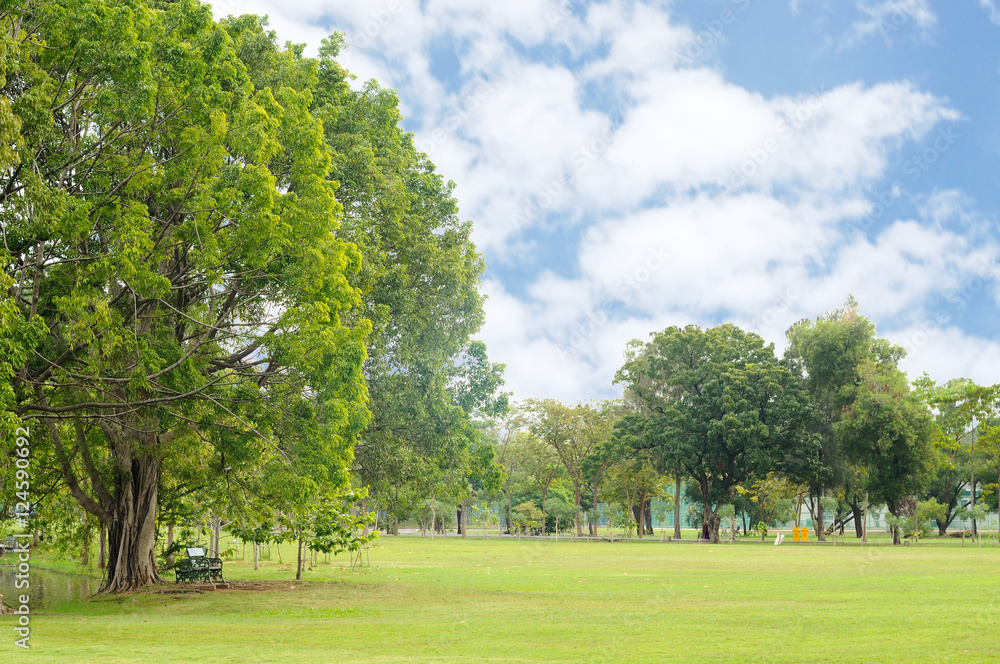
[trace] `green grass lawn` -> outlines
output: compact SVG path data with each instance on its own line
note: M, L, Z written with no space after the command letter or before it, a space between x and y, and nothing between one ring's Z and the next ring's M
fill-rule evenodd
M249 563L226 562L227 578L272 582L267 590L236 590L184 595L148 594L65 604L33 616L31 656L13 646L12 619L0 618L0 661L127 662L568 662L1000 662L1000 548L933 545L915 547L794 545L604 542L384 537L371 552L371 567L357 572L323 563L307 573L307 582L294 583L294 565L269 564L255 572Z

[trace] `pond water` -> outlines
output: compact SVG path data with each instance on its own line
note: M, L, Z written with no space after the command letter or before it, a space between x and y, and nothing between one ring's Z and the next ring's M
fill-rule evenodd
M0 557L0 593L8 606L14 606L20 594L28 594L30 598L30 606L33 611L49 609L68 601L82 599L92 595L98 590L100 583L98 579L82 576L66 574L32 567L28 581L30 585L28 589L16 589L15 585L17 570L11 564L11 556Z

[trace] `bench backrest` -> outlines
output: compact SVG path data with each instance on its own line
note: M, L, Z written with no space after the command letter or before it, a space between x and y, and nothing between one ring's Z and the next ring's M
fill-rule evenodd
M187 548L187 554L189 558L201 557L205 557L205 548Z

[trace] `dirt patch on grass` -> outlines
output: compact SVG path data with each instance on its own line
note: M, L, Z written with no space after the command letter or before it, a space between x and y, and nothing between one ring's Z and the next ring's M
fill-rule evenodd
M309 582L281 581L234 581L229 584L231 590L270 591L291 591L304 588L308 586Z

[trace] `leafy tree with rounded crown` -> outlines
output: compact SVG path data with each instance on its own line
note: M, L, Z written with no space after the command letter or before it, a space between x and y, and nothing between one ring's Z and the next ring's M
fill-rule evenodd
M7 75L1 106L17 116L18 136L0 143L16 147L0 180L4 327L1 344L27 346L29 355L15 358L13 396L6 394L5 412L33 422L58 461L57 470L78 502L109 528L109 560L102 592L128 591L159 580L153 557L159 489L163 475L195 462L207 464L233 503L252 499L253 489L295 458L313 481L339 483L346 481L351 443L369 421L362 370L370 324L348 314L360 301L348 277L360 267L360 252L337 234L340 215L322 123L311 114L312 94L279 81L266 81L240 57L232 37L199 2L55 0L27 3L0 13L3 32L14 36L5 55Z
M841 490L854 515L857 534L861 536L861 508L864 498L860 471L845 454L834 430L845 406L850 404L854 387L858 382L858 368L870 360L893 368L905 354L905 350L877 337L874 323L859 312L859 303L850 296L843 306L812 321L807 319L793 325L786 333L789 344L784 357L795 363L797 371L804 375L807 389L815 401L822 416L814 428L821 442L820 461L815 474L805 478L811 489L811 508L814 512L817 540L825 540L823 497L830 489Z
M616 382L624 383L630 399L640 405L639 412L625 416L617 427L617 435L627 438L636 449L659 449L669 458L675 459L699 487L703 503L702 538L717 543L719 524L716 506L734 501L734 487L775 470L795 475L813 471L818 461L818 441L809 428L818 415L799 378L774 356L773 345L765 345L763 338L728 323L705 330L695 326L666 328L644 345L632 342L626 362L616 375Z

